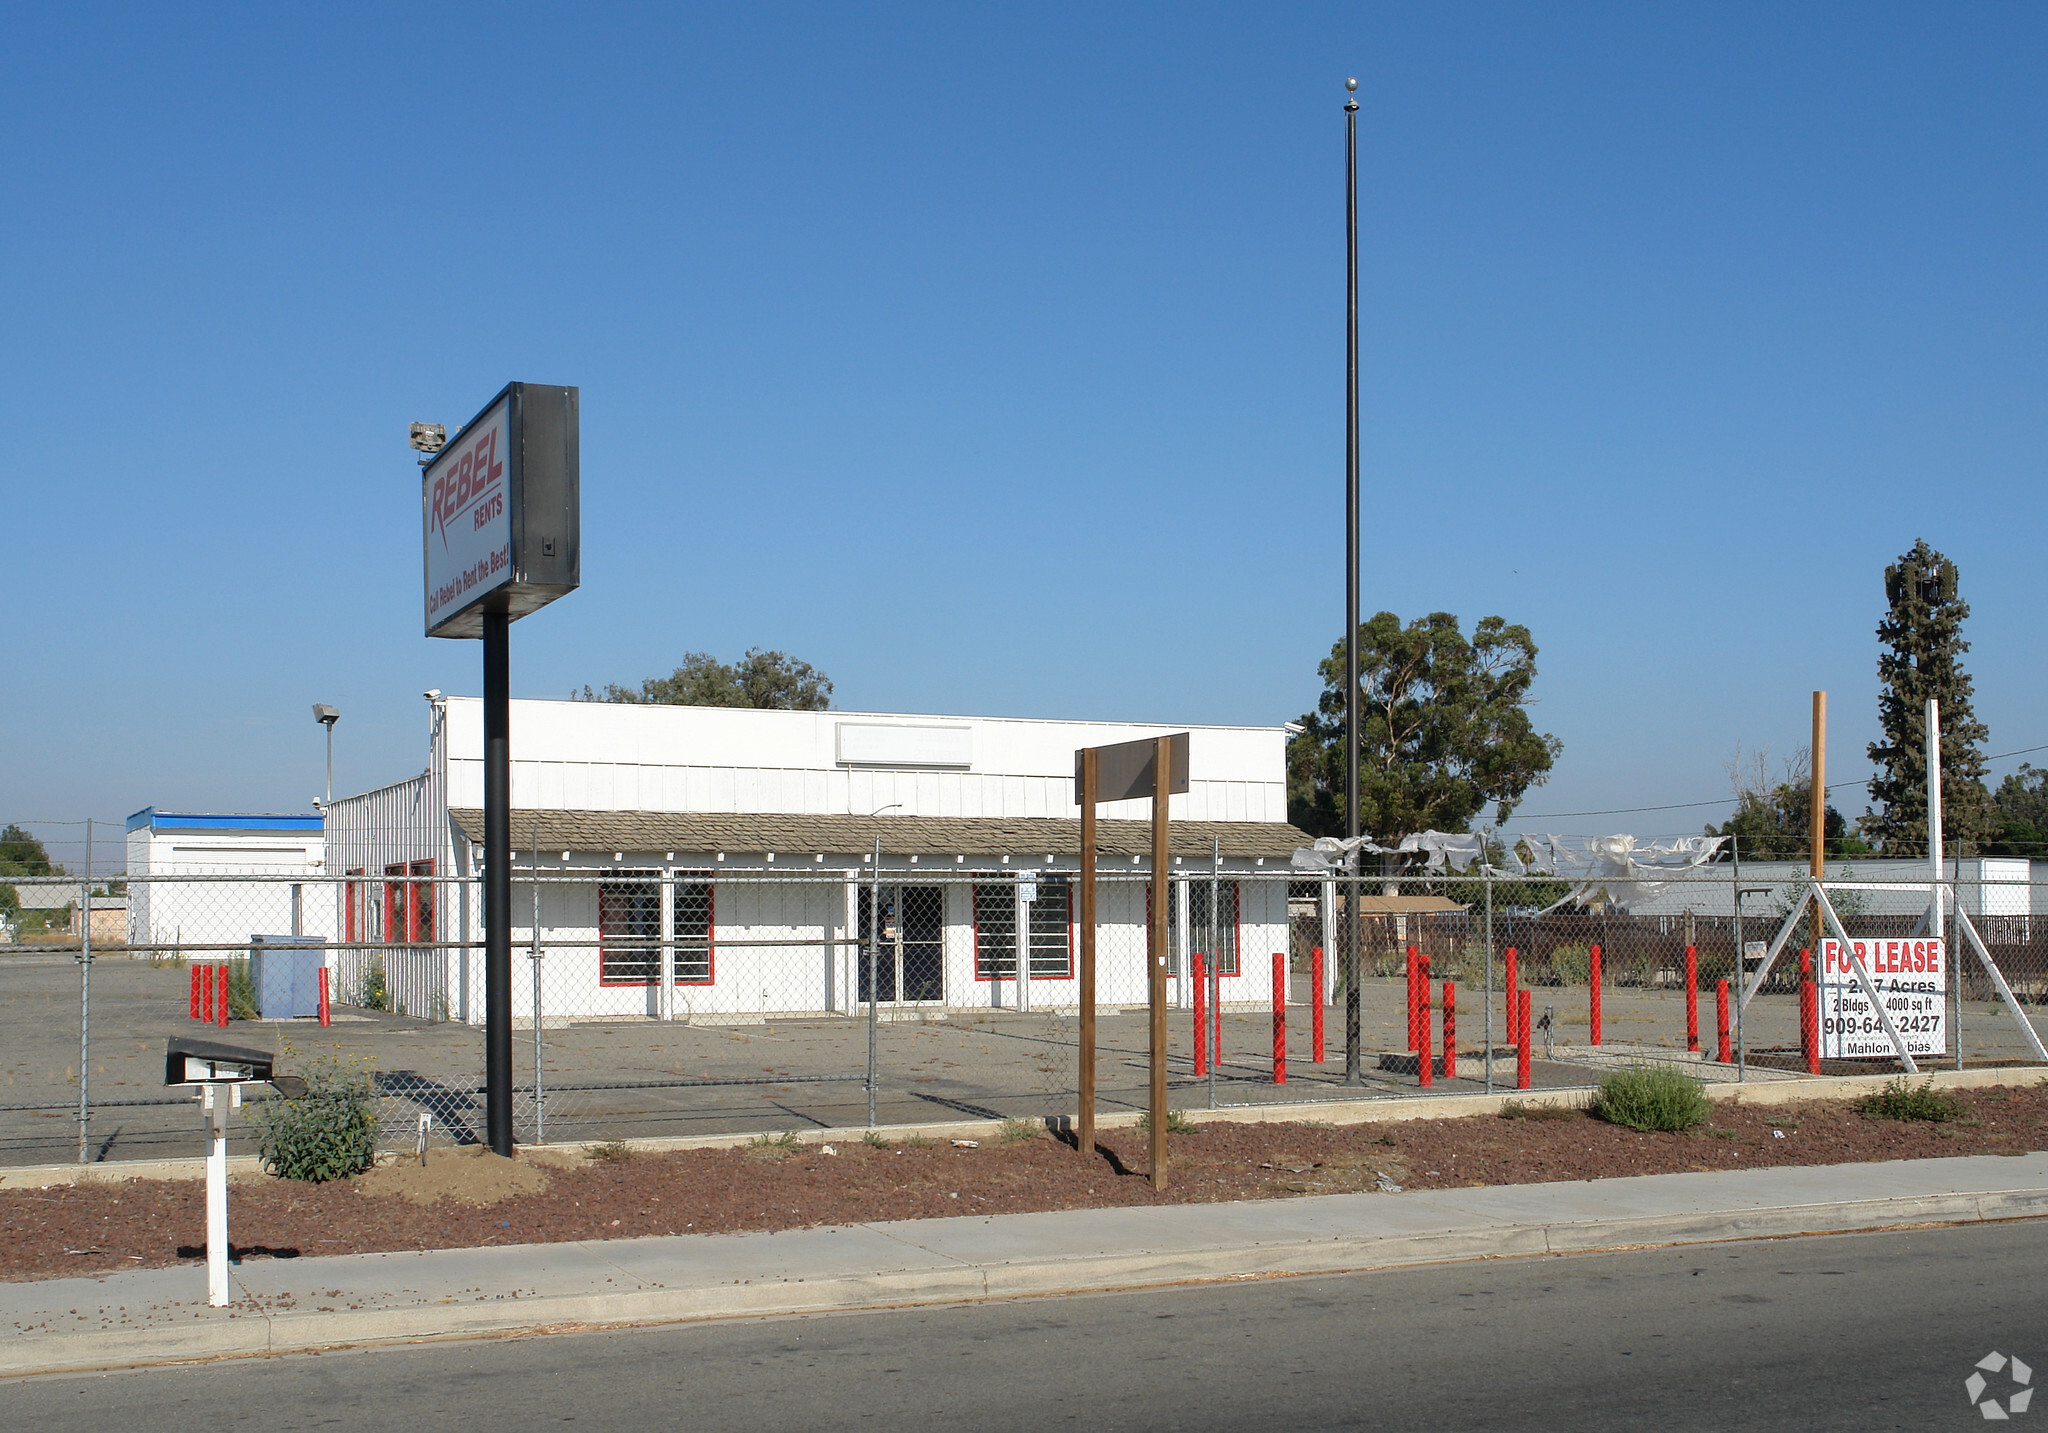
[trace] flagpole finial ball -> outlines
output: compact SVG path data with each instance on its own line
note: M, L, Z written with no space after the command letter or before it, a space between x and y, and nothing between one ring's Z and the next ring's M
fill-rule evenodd
M1358 81L1355 77L1346 79L1346 90L1354 93L1358 87Z

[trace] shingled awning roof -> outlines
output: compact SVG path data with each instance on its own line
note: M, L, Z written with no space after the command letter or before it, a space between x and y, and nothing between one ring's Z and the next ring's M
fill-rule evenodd
M1078 856L1080 848L1080 819L863 816L514 809L510 820L514 846L642 853L654 851L823 853L849 856L871 851L878 836L885 854L992 856L1044 854ZM1311 837L1286 823L1174 821L1169 831L1171 853L1185 857L1208 857L1217 841L1225 858L1287 861L1297 848L1311 844ZM1149 854L1152 840L1150 821L1098 821L1098 851L1106 857ZM483 812L473 808L455 808L449 813L472 842L483 840Z

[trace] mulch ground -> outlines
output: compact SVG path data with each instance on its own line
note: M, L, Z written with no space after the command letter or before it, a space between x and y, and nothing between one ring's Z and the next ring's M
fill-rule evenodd
M1333 1126L1300 1123L1204 1124L1169 1136L1170 1188L1155 1195L1146 1176L1147 1136L1136 1129L1105 1133L1091 1159L1047 1135L957 1148L951 1141L870 1146L856 1134L825 1148L712 1150L598 1159L547 1170L539 1188L520 1192L498 1178L492 1203L371 1192L386 1170L355 1180L314 1186L263 1177L234 1184L230 1214L235 1253L246 1259L760 1230L956 1215L1271 1198L1338 1192L1540 1183L1642 1174L2048 1150L2048 1086L1957 1091L1962 1117L1941 1123L1872 1120L1845 1101L1754 1108L1717 1102L1709 1126L1686 1134L1639 1134L1578 1113L1537 1108L1538 1118L1473 1117ZM205 1258L202 1182L141 1181L0 1192L0 1280L24 1280L168 1265Z

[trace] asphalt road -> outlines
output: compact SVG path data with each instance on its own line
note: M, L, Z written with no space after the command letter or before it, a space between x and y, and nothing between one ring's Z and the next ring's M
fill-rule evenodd
M1433 1267L1353 1276L1186 1287L1165 1292L423 1346L0 1384L0 1427L44 1430L310 1428L516 1433L547 1428L741 1430L882 1428L901 1433L1046 1429L1561 1429L1926 1430L1983 1426L1963 1387L1974 1363L1994 1349L2048 1371L2048 1222Z

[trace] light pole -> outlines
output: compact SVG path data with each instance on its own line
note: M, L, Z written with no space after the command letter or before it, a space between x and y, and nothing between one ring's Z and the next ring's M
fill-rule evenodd
M1357 79L1347 79L1347 311L1346 566L1345 669L1345 822L1347 839L1351 842L1351 870L1345 896L1346 1021L1346 1083L1357 1084L1361 1079L1361 999L1357 920L1359 809L1359 657L1357 646L1359 619L1359 522L1358 291L1356 119L1359 106L1356 97Z
M333 730L340 717L338 709L330 705L315 703L312 708L316 721L325 727L327 753L325 799L324 809L331 806L332 798L332 742Z

